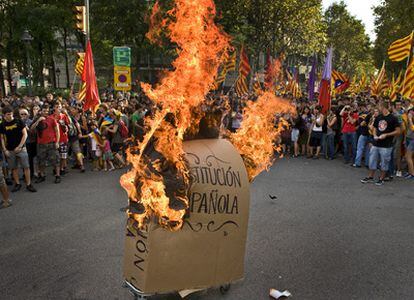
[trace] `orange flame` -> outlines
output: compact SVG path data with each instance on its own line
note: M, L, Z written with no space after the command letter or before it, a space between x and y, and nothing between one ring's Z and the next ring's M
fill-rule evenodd
M166 73L156 88L142 82L142 88L146 94L154 103L158 109L153 118L146 120L146 125L149 129L141 143L127 151L127 158L133 167L132 171L121 177L121 184L128 193L130 201L139 204L140 213L129 212L129 216L135 219L141 227L152 216L157 217L160 224L175 230L182 227L182 219L188 206L188 200L185 191L180 191L177 197L185 206L178 209L172 209L171 200L168 195L164 177L159 175L162 170L173 170L176 181L183 180L185 185L189 186L189 174L186 166L182 144L184 134L191 125L191 111L203 103L207 94L215 82L219 65L223 62L224 55L229 47L229 39L214 22L216 12L213 0L175 0L175 7L167 13L170 19L162 22L167 27L170 40L177 45L178 58L173 62L173 70ZM151 161L144 154L148 146L153 146L154 150L162 155L162 159Z
M263 171L268 169L272 165L274 152L278 148L273 145L275 141L280 134L287 126L287 122L281 119L275 127L276 113L295 113L294 106L287 101L276 97L272 92L266 92L260 96L256 102L249 101L243 112L243 118L241 126L237 132L230 135L230 139L243 158L248 174L250 182Z

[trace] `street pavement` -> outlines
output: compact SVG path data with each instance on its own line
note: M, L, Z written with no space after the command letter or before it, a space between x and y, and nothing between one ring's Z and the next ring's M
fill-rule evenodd
M257 178L251 187L251 208L244 280L234 284L226 295L221 295L217 288L191 295L189 299L205 300L210 299L269 299L269 289L290 290L294 299L414 299L414 183L398 179L381 187L360 184L359 180L366 175L366 169L354 169L340 161L310 160L300 158L279 160L271 169ZM22 191L12 195L14 204L10 209L0 210L0 299L134 299L122 285L122 263L125 214L119 209L127 205L126 195L119 185L120 170L111 173L72 172L65 177L60 185L54 184L50 175L46 182L37 186L39 192L35 194ZM177 294L153 298L156 299L178 299Z

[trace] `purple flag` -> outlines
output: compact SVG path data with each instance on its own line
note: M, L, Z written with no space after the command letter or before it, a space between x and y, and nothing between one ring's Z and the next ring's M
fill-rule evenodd
M317 60L317 58L315 54L313 61L313 63L311 71L309 76L308 87L308 95L309 101L313 101L314 100L316 76Z
M331 80L332 72L332 63L333 53L333 49L331 46L328 50L327 57L325 63L323 75L322 74L322 79L325 80L329 81Z

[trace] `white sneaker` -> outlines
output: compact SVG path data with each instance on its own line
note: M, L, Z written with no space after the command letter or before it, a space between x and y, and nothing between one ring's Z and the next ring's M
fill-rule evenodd
M402 172L403 171L397 171L396 173L396 177L403 177Z

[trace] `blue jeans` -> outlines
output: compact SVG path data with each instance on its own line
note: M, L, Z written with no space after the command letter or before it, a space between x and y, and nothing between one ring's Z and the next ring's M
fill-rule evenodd
M358 139L356 156L355 161L355 165L360 166L361 166L362 156L363 158L364 152L365 154L365 166L368 166L369 164L369 149L368 144L369 136L360 135L359 139Z
M335 150L335 142L334 144L335 138L335 134L328 134L330 135L326 135L326 142L327 154L328 158L332 159L334 158Z
M354 132L352 133L343 133L342 136L344 150L344 154L345 162L348 163L354 160L355 159L357 144L356 133ZM349 150L349 145L351 145L351 153L352 157L350 157Z
M385 148L373 146L370 151L369 169L372 170L377 170L378 166L378 162L380 161L380 166L381 170L385 172L389 171L389 168L392 155L393 149L392 147L388 148Z

